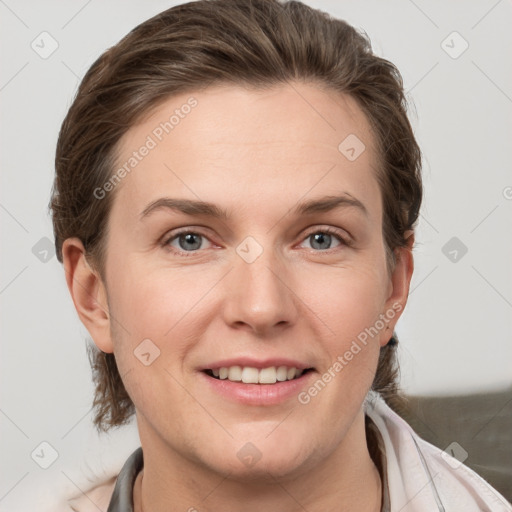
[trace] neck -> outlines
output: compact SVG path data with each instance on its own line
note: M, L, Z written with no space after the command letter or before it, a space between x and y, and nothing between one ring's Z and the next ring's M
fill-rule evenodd
M211 471L203 465L184 459L162 443L144 443L144 468L137 477L134 487L134 512L198 512L214 512L221 510L228 512L236 512L243 508L247 512L258 512L265 508L287 512L321 512L343 510L356 510L360 512L381 512L382 488L380 474L368 452L363 413L355 421L340 444L326 457L303 471L297 471L293 476L250 481L237 481L235 475L224 475Z

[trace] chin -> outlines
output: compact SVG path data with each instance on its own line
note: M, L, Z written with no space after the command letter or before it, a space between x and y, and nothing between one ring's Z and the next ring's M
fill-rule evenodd
M263 483L275 483L276 479L296 476L308 470L313 466L312 457L305 452L305 443L281 442L271 442L261 438L260 441L240 443L235 443L231 446L218 451L218 453L213 455L214 460L210 460L208 466L220 474L229 474L229 479L242 482L250 482L259 481Z
M263 458L253 465L244 465L239 462L227 461L220 472L223 474L229 473L229 480L240 482L253 483L258 482L262 484L275 484L276 480L280 480L290 478L294 478L305 471L304 467L304 461L301 463L295 460L289 458L283 459L284 458L269 460L263 460Z

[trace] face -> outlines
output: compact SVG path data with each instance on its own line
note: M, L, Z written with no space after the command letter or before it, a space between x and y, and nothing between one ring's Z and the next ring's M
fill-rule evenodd
M118 155L119 168L128 163L115 186L115 198L109 220L105 286L109 314L108 329L93 329L93 337L102 350L115 353L120 373L136 408L141 440L156 451L223 473L289 475L306 471L339 450L362 424L361 405L374 377L380 348L388 341L406 299L400 275L388 274L382 230L382 199L375 173L378 163L374 139L365 116L352 98L320 89L316 86L298 83L260 91L225 85L171 98L124 136Z

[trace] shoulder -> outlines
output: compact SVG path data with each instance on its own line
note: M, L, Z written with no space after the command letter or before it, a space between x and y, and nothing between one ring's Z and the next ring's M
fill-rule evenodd
M65 512L98 512L96 511L106 512L111 505L117 510L123 510L131 509L131 505L133 498L133 486L136 478L143 467L143 456L142 447L138 447L127 459L120 470L108 476L88 489L80 493L67 501L68 508Z
M114 476L109 479L94 486L69 499L61 512L98 512L98 510L105 512L107 511L116 483L117 477Z
M512 506L493 487L477 474L458 460L456 451L450 454L420 438L408 423L392 410L377 393L370 392L365 403L365 411L377 427L381 438L381 449L384 455L390 499L393 511L397 507L405 512L409 510L425 511L438 510L463 510L467 512L512 512Z
M444 496L448 504L456 504L462 506L479 506L475 510L481 511L506 512L512 511L512 506L503 496L478 474L467 466L456 457L462 458L458 451L456 442L451 450L444 451L422 439L417 436L418 447L432 475L432 480L436 483L436 487L440 495Z

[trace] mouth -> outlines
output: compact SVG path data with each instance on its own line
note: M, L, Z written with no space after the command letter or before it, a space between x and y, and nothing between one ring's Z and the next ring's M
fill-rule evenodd
M213 361L198 369L206 388L216 396L228 401L247 406L281 406L296 399L299 393L309 385L314 378L317 371L314 367L295 358L277 357L262 359L241 355L235 358Z
M257 368L249 366L243 366L236 365L228 367L226 366L215 368L202 370L206 375L214 379L246 384L273 385L290 381L296 380L308 373L314 371L314 368L308 368L302 369L292 366L271 366L263 368Z

